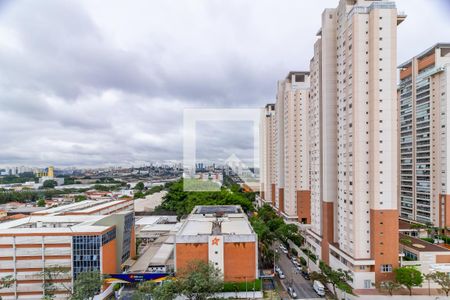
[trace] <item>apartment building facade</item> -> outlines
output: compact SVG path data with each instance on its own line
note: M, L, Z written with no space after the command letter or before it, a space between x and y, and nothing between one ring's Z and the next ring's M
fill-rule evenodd
M276 127L275 104L267 104L265 108L262 111L260 126L260 166L261 170L260 174L261 182L261 198L264 202L274 206L275 205L276 181L276 169L275 165L276 159L276 146L275 141Z
M398 105L396 100L396 41L397 25L405 18L398 15L395 3L385 1L341 0L337 8L325 10L322 15L322 24L314 50L314 56L311 62L311 87L309 109L311 164L311 205L313 212L312 226L308 231L307 242L319 257L333 267L350 271L353 279L352 286L356 289L373 288L373 283L393 277L393 269L398 266L398 223L397 196L398 128L397 119Z
M450 146L448 136L450 105L448 98L450 91L450 44L437 44L400 65L400 83L398 88L400 139L400 217L424 223L430 223L438 227L450 227L450 176L448 168L450 164Z
M45 295L44 284L52 278L52 291L57 299L67 299L73 286L73 282L80 272L97 270L103 274L108 274L121 272L121 265L128 259L135 256L134 217L133 212L124 212L106 216L92 215L78 215L60 216L50 215L26 217L0 224L0 277L11 276L16 280L11 287L0 289L0 296L4 299L42 299ZM52 267L67 270L64 272L59 272L52 273Z
M308 121L309 77L309 72L290 72L285 79L278 82L277 99L275 106L276 113L275 144L276 148L275 153L276 160L275 185L276 190L275 197L275 206L278 210L286 219L296 221L303 223L310 223L310 200L309 177L309 156Z

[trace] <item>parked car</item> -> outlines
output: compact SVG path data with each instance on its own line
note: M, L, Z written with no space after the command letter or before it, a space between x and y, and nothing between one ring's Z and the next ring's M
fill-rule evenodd
M325 296L325 290L324 286L320 281L314 280L313 284L313 288L318 295L321 296Z
M301 273L304 278L304 279L309 280L310 280L310 277L308 272L304 270L301 270Z
M292 287L288 287L288 292L291 297L295 299L296 297L297 299L297 295L295 291Z
M280 267L276 265L275 268L275 272L277 272L277 273L281 271Z
M281 279L285 279L285 277L284 273L280 270L278 273L279 278Z

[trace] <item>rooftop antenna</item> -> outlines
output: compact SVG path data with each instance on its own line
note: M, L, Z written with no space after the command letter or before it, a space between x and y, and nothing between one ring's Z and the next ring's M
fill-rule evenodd
M215 215L216 219L212 222L212 235L217 235L221 234L221 226L223 221L221 218L224 214L224 212L220 211L219 211L215 213Z

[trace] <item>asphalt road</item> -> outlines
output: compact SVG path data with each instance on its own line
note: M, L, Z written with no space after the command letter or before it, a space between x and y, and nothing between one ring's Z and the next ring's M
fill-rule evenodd
M281 280L287 290L287 286L292 286L297 294L297 299L314 299L319 298L318 296L312 287L312 282L304 279L300 274L298 274L292 262L288 259L287 255L283 253L277 247L279 254L279 259L277 263L287 278Z

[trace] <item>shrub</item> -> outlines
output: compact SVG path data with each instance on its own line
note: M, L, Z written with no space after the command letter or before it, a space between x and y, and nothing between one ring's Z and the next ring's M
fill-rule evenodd
M426 238L422 238L420 239L426 241L430 243L434 243L434 239L432 238L424 237Z
M298 251L295 249L293 248L291 249L292 255L297 256L298 256Z
M300 263L302 266L306 266L307 262L306 262L305 258L301 257L300 258Z

